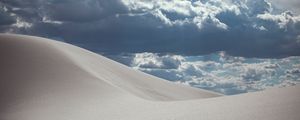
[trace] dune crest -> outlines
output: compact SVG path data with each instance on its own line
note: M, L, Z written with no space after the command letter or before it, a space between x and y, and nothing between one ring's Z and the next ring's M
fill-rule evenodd
M93 120L97 119L122 120L138 120L142 119L147 120L185 119L194 120L202 119L209 120L255 119L274 120L298 120L300 117L297 113L300 109L300 103L299 86L281 89L276 89L268 91L232 96L223 96L217 93L172 83L162 79L137 71L99 55L75 46L64 43L43 38L22 35L0 34L0 55L2 56L0 62L1 81L0 86L0 120L42 120Z
M3 54L10 54L12 50L16 56L7 57L5 62L15 66L7 66L13 69L18 69L19 71L14 73L23 73L31 69L22 72L19 68L31 68L42 69L27 74L27 76L21 79L41 80L49 76L43 76L39 74L53 74L58 85L61 81L78 82L73 79L77 75L72 75L74 70L81 71L80 73L95 79L113 87L117 87L120 91L124 91L145 99L154 100L175 100L201 98L207 98L221 96L219 94L208 91L175 84L147 74L132 69L119 63L115 62L104 57L78 47L60 42L37 37L14 35L2 35L1 40L2 50ZM82 77L81 82L88 82L91 80L86 80ZM16 63L20 64L20 66L13 65ZM33 78L33 77L38 75L41 76ZM66 70L59 71L64 68ZM25 64L32 64L29 66Z

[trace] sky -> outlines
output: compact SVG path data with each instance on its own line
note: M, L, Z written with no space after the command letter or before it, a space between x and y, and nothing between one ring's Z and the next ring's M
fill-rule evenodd
M113 59L135 69L178 83L214 91L228 95L257 91L275 87L291 86L300 83L300 0L295 0L0 0L0 33L13 33L45 37L79 46Z
M224 51L235 56L266 58L279 58L300 55L300 30L299 1L297 0L233 0L25 0L0 0L0 32L7 33L15 33L40 36L63 41L80 46L84 47L93 51L105 54L132 53L146 52L163 53L171 53L185 55L204 55L220 51Z
M295 13L300 14L300 4L299 0L269 0L269 2L270 2L275 6L280 9L287 10L289 10Z
M110 58L129 66L134 69L142 71L174 82L180 84L182 84L213 91L228 95L233 95L243 93L259 91L274 88L278 88L292 86L300 83L300 56L295 56L278 59L262 58L249 58L232 56L223 51L206 55L192 56L188 56L165 54L166 55L155 53L141 53L117 55L110 56Z

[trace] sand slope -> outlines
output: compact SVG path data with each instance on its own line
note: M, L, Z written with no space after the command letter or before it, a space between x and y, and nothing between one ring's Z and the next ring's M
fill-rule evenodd
M1 78L0 89L0 119L3 120L136 120L185 120L197 120L201 119L208 120L220 120L247 119L251 120L255 119L270 120L299 120L300 100L300 86L254 93L232 96L224 96L204 90L197 89L181 85L177 85L161 79L132 69L101 56L83 49L67 44L42 38L19 35L9 35L1 34L0 37L0 74Z

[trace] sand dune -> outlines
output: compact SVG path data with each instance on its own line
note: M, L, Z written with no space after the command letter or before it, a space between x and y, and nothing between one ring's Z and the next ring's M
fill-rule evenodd
M212 92L175 84L167 81L129 68L123 65L96 54L72 45L43 38L20 35L0 34L0 53L1 57L0 62L0 80L0 120L186 120L250 120L258 119L265 120L299 120L300 116L298 113L300 109L300 86L266 91L233 96L223 96L217 93Z

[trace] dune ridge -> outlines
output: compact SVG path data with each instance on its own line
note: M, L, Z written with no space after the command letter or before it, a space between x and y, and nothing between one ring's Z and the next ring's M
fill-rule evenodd
M142 119L149 120L185 119L192 120L197 120L201 119L210 120L256 119L273 120L298 120L300 117L297 113L300 109L300 103L299 86L233 96L223 96L217 93L176 84L167 81L132 69L102 56L72 45L43 38L22 35L4 34L0 34L0 54L2 57L0 61L1 82L0 89L0 119L3 120L70 120L93 120L97 119L118 120L138 120Z

